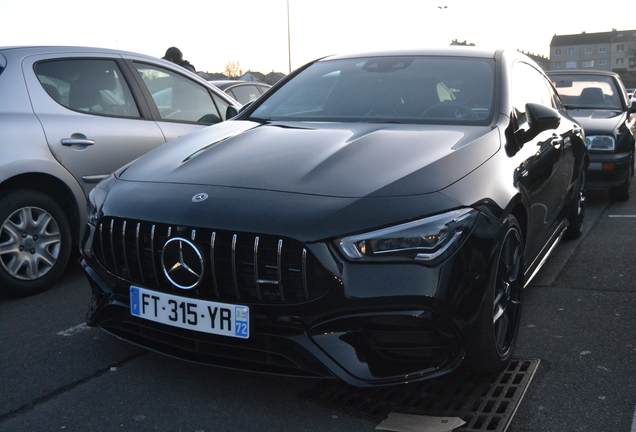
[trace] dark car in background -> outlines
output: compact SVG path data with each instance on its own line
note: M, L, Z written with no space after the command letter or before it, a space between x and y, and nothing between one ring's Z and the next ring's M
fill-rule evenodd
M610 200L629 200L631 182L633 177L635 160L634 119L630 117L636 110L626 96L626 92L618 74L606 71L553 71L548 73L568 112L584 128L590 159L586 181L588 190L601 189L608 189Z
M233 116L241 106L201 78L170 62L144 55L114 50L79 47L0 47L0 182L0 292L21 296L37 293L51 286L66 267L72 248L77 248L81 230L86 224L86 196L95 185L116 169L169 140Z
M251 81L235 80L214 80L208 82L222 90L243 105L245 105L255 100L268 90L271 86L269 84Z
M338 378L357 386L389 385L426 379L450 372L464 362L474 370L497 371L506 366L515 347L524 289L562 236L579 237L584 214L584 173L587 157L582 131L567 115L547 77L533 61L518 52L456 47L442 50L399 51L323 58L299 69L233 119L173 141L112 174L89 194L89 224L82 242L82 263L93 291L86 322L147 349L199 363L275 374Z

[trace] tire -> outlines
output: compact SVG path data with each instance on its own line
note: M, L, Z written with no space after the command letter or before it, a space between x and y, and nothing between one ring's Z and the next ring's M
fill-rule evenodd
M41 292L49 288L62 274L69 260L72 239L70 227L67 217L57 202L46 194L32 190L16 190L0 198L0 291L13 296L24 297Z
M627 201L630 197L630 193L631 183L633 175L633 162L634 160L632 155L632 162L630 165L630 169L628 169L627 179L621 186L614 187L609 190L609 196L610 200L615 201Z
M568 205L567 216L569 223L564 235L565 239L571 240L578 239L582 235L584 218L586 209L585 202L586 198L585 185L585 169L583 168L580 175L579 186L579 190L577 194L576 192Z
M469 369L481 372L494 372L502 370L508 363L515 348L520 319L522 302L523 280L523 259L524 243L519 224L515 217L511 215L504 221L505 233L496 253L490 272L486 294L482 303L476 323L476 331L468 341L467 356L466 360Z

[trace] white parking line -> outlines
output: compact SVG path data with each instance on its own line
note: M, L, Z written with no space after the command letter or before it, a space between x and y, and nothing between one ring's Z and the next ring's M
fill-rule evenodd
M70 336L91 329L84 323L78 325L57 333L58 335L65 336Z
M608 215L608 217L613 218L636 218L636 215Z

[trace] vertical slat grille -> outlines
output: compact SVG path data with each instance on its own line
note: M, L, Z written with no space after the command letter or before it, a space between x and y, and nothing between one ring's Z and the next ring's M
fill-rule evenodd
M189 240L196 245L205 261L205 272L202 283L193 290L201 298L213 300L270 303L276 304L302 302L322 296L331 288L339 285L340 281L324 269L312 254L307 251L300 242L291 239L272 236L209 230L210 229L174 226L113 218L106 218L101 221L96 230L94 250L98 261L111 272L135 284L139 284L167 292L177 292L165 275L161 263L163 246L169 239L177 237Z
M216 232L212 232L210 242L210 267L212 279L213 291L216 297L219 297L219 291L216 273L215 258L215 246Z

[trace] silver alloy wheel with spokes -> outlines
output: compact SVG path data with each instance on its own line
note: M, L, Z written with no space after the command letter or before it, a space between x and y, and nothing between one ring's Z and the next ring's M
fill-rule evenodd
M515 227L508 230L500 253L495 284L492 320L494 335L495 348L499 356L503 358L508 356L513 347L516 336L521 305L522 285L523 244L520 233Z
M17 210L5 220L0 228L0 261L2 265L11 276L21 280L33 280L41 277L51 270L57 260L60 251L61 237L59 226L53 217L43 209L35 207L24 207Z

